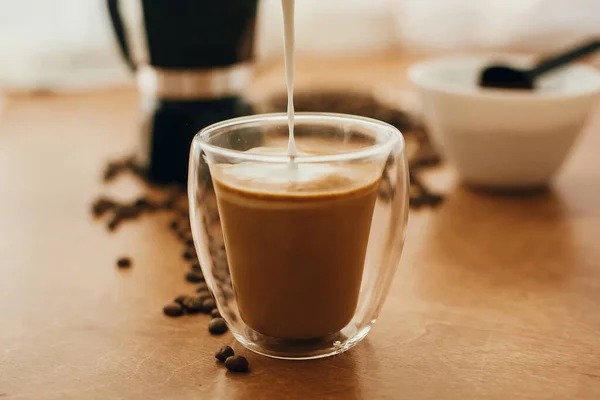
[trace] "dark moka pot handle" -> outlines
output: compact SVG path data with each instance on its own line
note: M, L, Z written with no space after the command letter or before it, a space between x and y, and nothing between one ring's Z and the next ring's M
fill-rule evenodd
M125 35L125 30L122 18L119 12L119 0L107 0L107 4L110 18L116 38L118 42L121 53L130 69L135 72L136 66L132 59Z

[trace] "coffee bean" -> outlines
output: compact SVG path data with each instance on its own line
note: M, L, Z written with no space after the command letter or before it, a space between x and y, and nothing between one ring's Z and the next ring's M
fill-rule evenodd
M229 278L229 273L227 269L227 264L222 262L223 268L213 270L214 279L221 283L226 283Z
M424 203L433 207L437 206L442 202L443 198L439 195L430 193L426 196L424 196L423 201Z
M188 282L195 283L199 283L204 281L204 276L200 273L192 271L186 273L185 277Z
M203 303L204 299L203 298L195 297L189 297L184 300L183 307L184 307L186 312L190 314L196 314L202 312L203 312L204 308Z
M411 196L410 199L410 206L416 209L419 209L423 204L423 198L420 196Z
M112 209L114 209L115 205L116 205L114 201L104 198L101 197L96 200L93 204L92 209L92 213L93 213L95 217L99 217L103 216L106 212Z
M172 220L169 225L169 227L173 230L177 230L179 226L179 224L177 220Z
M118 268L129 268L131 265L132 264L130 258L126 257L122 257L117 260L117 264Z
M228 370L232 372L244 372L248 371L249 364L246 358L242 356L234 356L228 357L225 361L225 365Z
M211 253L212 254L218 254L226 249L223 243L222 242L215 239L213 239L209 245L209 250Z
M219 317L220 318L215 318L210 321L208 328L209 332L213 335L220 335L225 333L228 329L227 325L224 319Z
M135 161L135 157L133 156L129 156L122 161L122 168L126 170L133 171L137 169L138 167L137 163Z
M211 310L210 314L212 318L221 318L221 316L218 309L217 308L213 308L215 309Z
M173 194L165 199L160 203L160 207L166 209L174 209L176 205L179 195L177 194Z
M211 312L216 306L215 301L211 298L206 298L208 299L204 299L202 305L202 311L207 314Z
M143 197L140 197L134 202L134 206L138 208L138 210L143 211L150 211L155 210L156 206L152 201L147 198Z
M111 219L111 220L107 225L108 230L112 232L112 231L116 230L116 229L121 222L121 219L116 216Z
M202 273L202 270L200 265L196 263L190 266L190 268L192 271Z
M125 172L129 172L134 174L145 180L146 180L145 172L143 168L135 162L135 157L131 156L123 159L110 162L107 166L104 172L104 180L109 181L114 179L120 174Z
M200 293L206 291L208 294L208 287L206 283L205 282L201 282L196 289L196 292Z
M178 317L182 315L183 315L183 309L181 305L177 303L170 303L165 306L164 305L163 311L165 315L172 317Z
M179 295L174 299L174 303L175 302L183 306L185 302L191 296L185 295Z
M193 238L189 238L185 240L185 242L186 246L191 247L195 246L194 245L194 243Z
M119 226L122 221L129 219L133 219L137 217L140 213L140 209L134 206L128 205L123 206L116 206L113 218L111 220L108 225L108 230L113 231Z
M104 172L103 177L104 181L107 182L112 180L118 176L122 169L121 165L118 163L112 162L107 165L107 166Z
M135 206L131 205L125 205L127 206L122 206L116 210L116 215L120 217L122 219L131 219L135 218L140 215L141 210Z
M210 292L206 289L205 290L201 290L197 291L196 296L197 297L202 297L203 299L207 299L212 298L212 296Z
M135 160L135 156L131 156L126 158L122 161L122 167L121 172L129 172L135 175L144 180L147 180L144 169L141 165L137 164Z
M234 356L234 350L229 346L223 346L215 353L215 357L220 361L224 363L227 358Z
M186 250L183 254L183 258L189 261L195 260L197 259L197 255L195 251L190 250Z
M409 190L409 195L411 198L416 197L421 197L422 195L422 191L420 188L415 185L410 185Z

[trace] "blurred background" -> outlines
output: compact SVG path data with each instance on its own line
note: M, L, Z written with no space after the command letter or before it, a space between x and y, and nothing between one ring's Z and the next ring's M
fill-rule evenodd
M566 46L583 38L600 33L600 0L413 0L299 0L296 5L297 19L297 50L300 55L313 54L344 55L385 51L391 49L407 52L425 52L509 49L519 51L541 52ZM0 0L0 87L15 90L77 90L128 83L133 79L121 59L110 24L105 0ZM260 4L256 48L257 59L262 62L281 57L282 50L281 5L279 0L263 0Z

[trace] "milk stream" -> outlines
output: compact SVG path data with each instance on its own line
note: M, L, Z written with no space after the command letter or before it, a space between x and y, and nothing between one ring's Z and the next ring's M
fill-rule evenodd
M284 20L284 46L285 68L287 92L288 100L287 111L289 131L288 148L288 154L290 158L290 168L297 166L294 160L297 155L297 150L294 135L294 106L293 101L294 79L294 64L295 42L294 12L295 8L295 0L282 0L282 4Z

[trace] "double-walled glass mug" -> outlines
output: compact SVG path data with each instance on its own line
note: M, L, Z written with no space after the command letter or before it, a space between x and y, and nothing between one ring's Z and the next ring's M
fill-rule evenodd
M264 114L224 121L205 128L194 138L191 149L188 188L194 242L206 281L215 298L219 310L236 339L252 351L275 358L296 359L319 358L343 352L362 340L374 324L387 294L401 254L408 212L408 170L403 137L399 131L390 125L376 120L349 115L316 113L297 113L294 126L297 154L293 159L287 153L289 132L287 114Z

